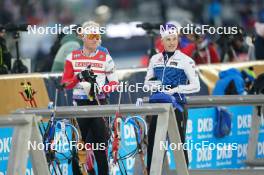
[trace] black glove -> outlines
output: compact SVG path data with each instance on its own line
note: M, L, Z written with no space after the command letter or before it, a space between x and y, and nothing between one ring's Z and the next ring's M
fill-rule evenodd
M95 83L96 81L96 75L94 75L94 73L90 67L89 65L88 67L79 73L77 75L77 79L78 77L79 81L83 81L83 80L91 83Z

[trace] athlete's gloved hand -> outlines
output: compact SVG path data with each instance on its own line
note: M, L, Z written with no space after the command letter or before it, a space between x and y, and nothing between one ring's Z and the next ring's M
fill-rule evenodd
M96 81L96 76L91 68L91 66L88 66L88 67L79 73L78 72L77 77L79 81L83 81L83 80L91 83L95 83Z

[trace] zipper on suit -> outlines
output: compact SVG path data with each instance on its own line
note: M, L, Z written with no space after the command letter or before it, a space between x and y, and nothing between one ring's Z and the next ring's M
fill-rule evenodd
M167 61L165 63L165 57L164 60L164 67L162 75L162 85L163 83L164 75L167 63L168 63L169 59L167 54L166 53Z
M170 58L169 58L167 54L166 53L167 59L166 63L164 58L164 67L162 75L162 83L163 85L164 74L166 69L167 63L168 63ZM181 93L177 93L181 100L182 101L183 100L180 94ZM175 51L174 53L171 57L175 55Z

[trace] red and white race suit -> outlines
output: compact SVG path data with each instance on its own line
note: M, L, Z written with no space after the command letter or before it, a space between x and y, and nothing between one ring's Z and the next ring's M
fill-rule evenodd
M73 99L88 99L87 94L84 90L79 81L77 77L77 74L86 68L90 65L95 75L97 75L96 80L98 87L102 90L103 94L109 92L113 91L118 83L118 77L116 73L115 72L115 66L114 62L112 58L109 54L106 48L99 46L94 53L89 56L85 56L82 52L82 49L73 51L72 53L67 56L64 68L64 72L62 78L62 83L65 83L67 89L72 89L73 87ZM106 77L108 81L108 84L106 84ZM103 98L105 97L100 96Z

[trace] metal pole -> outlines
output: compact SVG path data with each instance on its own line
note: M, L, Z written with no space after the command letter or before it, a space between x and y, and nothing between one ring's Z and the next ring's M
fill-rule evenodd
M223 106L232 105L260 105L264 104L264 95L228 95L226 96L191 96L186 98L187 101L186 106L186 107L190 108L191 107L201 107L214 106L218 106L225 105Z

